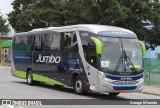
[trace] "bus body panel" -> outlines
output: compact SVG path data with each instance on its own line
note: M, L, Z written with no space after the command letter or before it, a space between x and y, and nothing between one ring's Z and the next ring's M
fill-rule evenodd
M15 75L18 77L25 79L26 77L27 68L32 68L32 52L21 52L17 51L19 52L12 51L13 55L13 59L15 68Z
M84 70L81 60L81 59L78 53L74 53L60 52L61 53L53 52L13 52L13 58L15 69L14 75L12 72L12 75L25 79L26 78L27 70L30 68L33 74L33 80L42 82L54 84L59 85L68 86L72 86L71 83L72 83L71 80L73 73L79 73L84 83L83 85L83 89L88 90L89 90L89 86L87 77Z

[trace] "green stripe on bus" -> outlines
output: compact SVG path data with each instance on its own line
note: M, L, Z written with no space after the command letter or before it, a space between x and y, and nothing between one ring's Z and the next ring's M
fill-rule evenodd
M91 37L91 39L95 42L96 46L96 50L97 54L102 54L102 44L100 40L95 37Z
M65 86L66 85L60 82L47 77L41 75L35 74L33 72L33 80L42 82L54 84L59 85Z
M146 53L146 48L143 42L141 41L139 41L140 45L142 49L142 51L143 57Z
M16 76L20 78L26 79L26 72L24 71L16 70Z
M60 85L64 86L66 85L62 83L53 79L40 75L36 74L33 73L33 79L34 81L38 81L52 84ZM23 79L26 79L26 72L24 71L16 70L16 76Z

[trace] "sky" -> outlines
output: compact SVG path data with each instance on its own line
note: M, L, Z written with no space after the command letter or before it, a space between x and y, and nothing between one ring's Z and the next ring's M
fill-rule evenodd
M12 1L15 1L13 0L0 0L0 11L2 15L3 13L3 17L7 17L7 14L13 10L12 5L11 6Z

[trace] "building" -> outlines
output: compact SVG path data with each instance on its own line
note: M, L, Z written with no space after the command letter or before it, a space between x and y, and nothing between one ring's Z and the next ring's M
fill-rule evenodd
M1 42L0 47L0 65L10 65L11 59L11 49L12 41L10 40L3 40L5 41Z

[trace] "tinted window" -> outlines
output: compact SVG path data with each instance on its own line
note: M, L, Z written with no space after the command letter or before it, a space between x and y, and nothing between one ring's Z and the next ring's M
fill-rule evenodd
M86 61L93 66L97 68L97 60L96 47L94 42L90 37L94 36L94 35L88 32L81 32L80 35L82 45L85 57Z
M41 44L41 50L44 51L56 51L60 50L60 33L51 33L49 34L45 34L41 35L41 40L40 38Z
M42 37L42 41L43 39L42 43L43 47L42 48L43 51L50 51L51 40L52 41L54 41L50 39L53 38L49 35L51 34L44 34Z
M75 32L64 32L66 33L61 33L61 40L60 38L61 45L60 43L61 47L61 51L74 52L78 52L78 44L76 34Z
M53 51L59 51L60 49L60 43L61 45L60 40L60 33L53 33L52 35L51 33L50 42L50 49Z
M14 39L13 44L13 50L16 51L26 51L26 45L27 41L26 36L18 36L14 37L13 41Z
M34 35L28 35L26 36L27 42L26 47L26 51L32 51L33 49L33 47Z
M33 50L36 51L41 51L42 50L41 45L42 40L42 36L37 34L37 35L34 36L34 45Z

